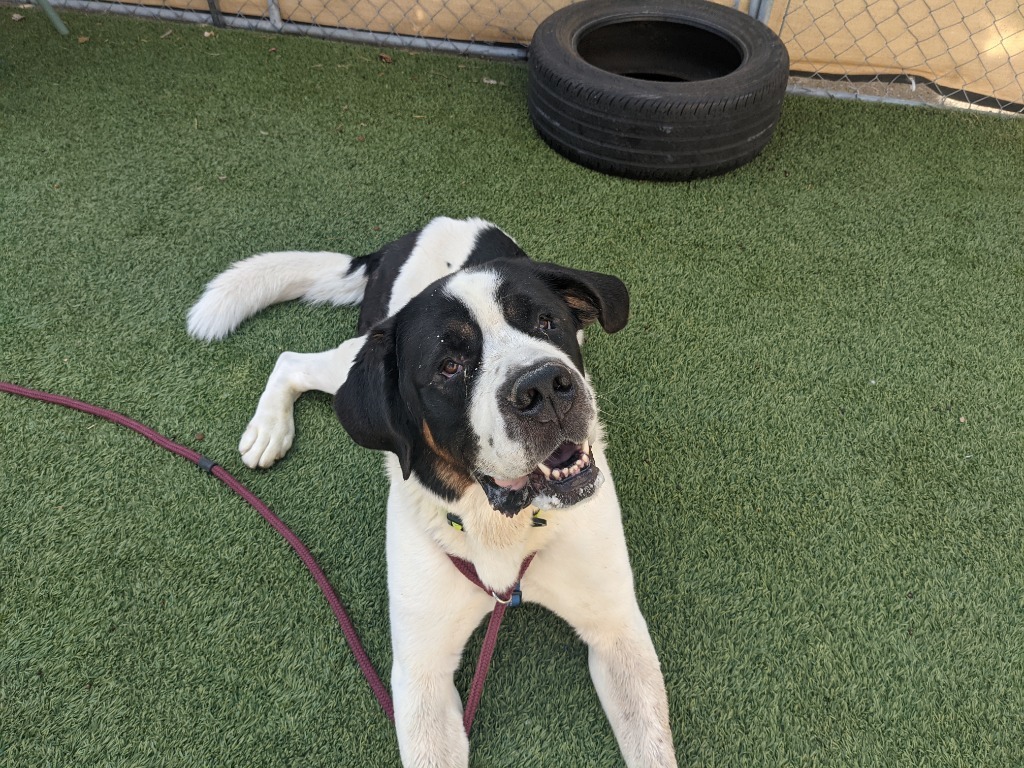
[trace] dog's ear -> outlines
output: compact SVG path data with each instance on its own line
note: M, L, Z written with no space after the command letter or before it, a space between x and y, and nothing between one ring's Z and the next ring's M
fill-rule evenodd
M335 414L351 437L359 445L367 448L392 452L398 457L404 478L409 479L412 461L412 420L399 393L399 377L395 339L395 322L393 318L371 328L363 346L354 359L346 380L336 393L333 402Z
M607 333L615 333L626 326L629 314L629 293L624 283L614 276L569 268L554 264L538 263L537 265L542 280L560 294L583 328L597 321Z

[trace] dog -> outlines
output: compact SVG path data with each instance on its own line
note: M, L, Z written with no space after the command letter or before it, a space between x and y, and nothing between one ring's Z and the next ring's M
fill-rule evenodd
M387 575L393 658L391 681L399 752L404 766L467 766L469 746L453 676L470 633L495 606L494 596L511 590L528 555L536 555L521 580L522 599L543 605L567 621L588 646L591 677L628 767L676 766L661 666L636 599L615 486L609 471L596 397L580 354L584 329L596 323L611 334L623 329L629 317L629 294L616 277L531 260L510 236L488 221L441 218L360 258L330 252L274 252L243 259L212 280L187 316L190 335L202 340L220 340L261 309L288 300L360 305L357 336L324 353L281 353L238 447L245 465L267 469L290 449L294 438L293 403L306 390L330 393L337 418L356 444L385 453L389 489L386 529ZM465 579L447 555L471 562L492 596Z

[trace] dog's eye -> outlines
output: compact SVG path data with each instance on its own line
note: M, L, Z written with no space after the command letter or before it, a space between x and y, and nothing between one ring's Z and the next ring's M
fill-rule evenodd
M463 365L454 359L448 358L443 361L439 370L441 374L447 378L451 378L459 373L463 370Z
M549 315L540 315L538 322L538 329L546 331L553 330L555 326L553 318Z

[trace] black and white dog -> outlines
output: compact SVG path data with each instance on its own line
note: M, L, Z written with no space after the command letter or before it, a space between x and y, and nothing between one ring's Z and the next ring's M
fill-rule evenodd
M588 645L592 679L628 766L676 765L661 667L635 596L616 492L607 468L595 394L584 371L580 347L583 329L596 321L610 334L626 326L629 300L625 285L615 277L532 261L504 232L486 221L441 218L361 259L328 252L269 252L240 261L211 282L188 316L189 333L202 340L221 339L258 310L288 299L361 305L358 336L323 354L281 353L238 448L248 467L269 467L289 450L294 437L293 403L305 390L334 394L334 410L349 435L361 446L388 452L387 563L393 655L392 684L399 749L406 766L467 766L468 743L453 677L469 635L494 605L494 599L464 578L447 557L448 552L473 563L482 582L500 594L514 585L525 557L537 553L521 582L522 599L542 604L569 622ZM547 525L533 525L538 509Z

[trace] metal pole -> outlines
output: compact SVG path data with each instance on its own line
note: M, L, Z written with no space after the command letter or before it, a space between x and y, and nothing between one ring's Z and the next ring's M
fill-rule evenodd
M49 0L35 0L38 6L42 8L52 24L61 35L66 36L69 34L69 30L56 13Z

